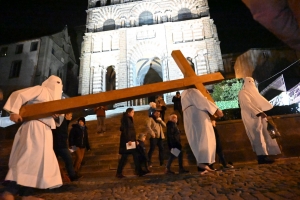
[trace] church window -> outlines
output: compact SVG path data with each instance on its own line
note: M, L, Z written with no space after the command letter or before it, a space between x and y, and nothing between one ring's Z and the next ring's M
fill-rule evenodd
M178 13L178 21L180 21L190 19L192 18L192 15L190 10L186 8L183 8L179 10Z
M19 77L20 70L22 61L20 60L16 61L13 61L10 69L9 78L14 78Z
M152 13L148 11L146 11L142 12L139 16L139 24L140 26L145 25L149 25L153 24L153 15Z
M114 30L115 30L115 20L111 19L109 19L105 21L103 25L103 31Z

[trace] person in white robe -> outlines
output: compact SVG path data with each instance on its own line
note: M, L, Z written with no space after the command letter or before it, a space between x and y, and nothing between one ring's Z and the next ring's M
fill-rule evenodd
M27 192L33 189L31 188L49 189L58 187L62 185L62 180L57 159L53 150L53 141L51 129L55 129L57 124L54 119L59 115L55 115L35 120L24 121L18 130L15 136L9 160L9 169L7 174L5 180L10 181L10 183L2 195L2 199L13 199L16 193L20 192L20 189L27 191L23 195L22 199L39 199L33 196L32 197L32 192ZM41 86L36 86L16 91L12 93L5 104L4 109L10 113L10 120L16 123L18 122L22 122L22 116L19 115L19 111L22 105L39 103L61 99L62 93L62 82L60 78L56 76L50 76L47 80L43 82Z
M199 171L203 171L200 173L205 173L209 171L214 171L208 166L215 162L216 144L215 136L213 128L211 122L210 115L215 115L219 117L223 117L223 112L213 103L206 98L198 89L191 88L186 90L182 92L181 97L182 108L184 117L184 127L187 138L192 151L196 159Z
M240 91L238 97L239 102L241 110L241 114L244 125L251 144L254 152L256 153L258 162L260 164L270 163L274 162L266 156L268 155L276 155L281 153L280 149L277 143L276 139L272 139L267 130L267 123L266 119L267 115L263 112L273 108L272 104L269 103L259 92L254 82L254 78L249 77L244 78L244 83L243 87Z

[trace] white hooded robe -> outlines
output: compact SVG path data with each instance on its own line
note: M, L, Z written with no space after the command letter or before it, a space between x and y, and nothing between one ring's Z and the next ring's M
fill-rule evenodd
M264 111L270 110L273 106L259 93L255 85L253 78L247 76L244 80L244 84L243 88L239 93L238 97L241 110L241 114L243 122L254 152L258 155L276 155L281 153L281 152L276 140L271 138L267 130L267 124L266 120L261 117L257 117L256 115Z
M48 117L36 120L25 121L18 130L15 136L9 160L9 170L5 179L6 180L16 181L18 185L43 189L58 187L62 185L62 181L60 172L58 162L53 150L53 141L51 129L55 129L56 126L53 117ZM4 109L10 112L18 114L22 105L26 104L32 104L50 101L57 99L49 87L41 86L36 86L13 92L5 104ZM58 88L58 93L62 94L62 86Z
M216 142L215 136L212 124L208 112L212 115L216 112L218 108L215 104L211 102L197 89L191 89L184 90L181 96L182 108L184 116L184 127L187 138L192 151L196 159L197 163L206 163L211 164L215 162Z

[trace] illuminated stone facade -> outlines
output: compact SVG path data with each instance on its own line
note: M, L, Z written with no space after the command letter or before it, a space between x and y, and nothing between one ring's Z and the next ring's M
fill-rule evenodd
M172 0L160 1L122 1L89 0L89 7L87 11L87 17L86 32L82 43L80 60L79 93L83 95L96 93L115 89L119 89L143 85L156 82L172 80L183 78L183 75L171 56L172 50L181 50L184 56L188 59L198 75L210 73L218 71L224 71L221 54L219 41L216 28L212 19L210 19L207 0L191 1ZM117 104L116 106L147 104L147 100L138 100L134 102L125 102ZM166 101L169 102L173 94L165 94Z

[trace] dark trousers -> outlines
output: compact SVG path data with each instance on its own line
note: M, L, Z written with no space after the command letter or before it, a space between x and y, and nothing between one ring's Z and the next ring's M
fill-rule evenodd
M54 151L56 155L56 157L61 157L63 160L65 164L65 167L69 176L69 177L73 177L75 176L75 172L74 170L72 157L70 152L68 148L64 148L60 149L54 149Z
M33 188L19 185L14 181L10 181L7 186L5 190L6 191L12 194L12 195L16 195L19 194L21 196L32 196L33 194Z
M154 151L156 146L158 146L159 150L159 155L160 165L162 165L164 161L164 153L163 140L160 138L150 138L150 148L148 154L148 158L150 163L151 163L152 155Z
M165 111L163 110L161 111L160 112L160 116L163 121L164 121Z
M127 156L131 154L133 157L134 162L135 166L135 168L139 174L140 173L142 172L141 166L138 159L138 152L137 154L136 149L131 149L133 150L128 150L128 153L124 154L121 154L121 158L120 158L117 170L117 174L122 174L122 171L127 161Z
M177 156L173 155L170 151L170 154L166 167L169 171L172 163L172 162L176 157ZM178 156L177 158L178 158L179 169L183 169L183 155L182 151L181 151Z
M216 152L219 158L219 160L223 166L226 166L227 163L225 159L221 143L217 129L214 127L213 127L215 135L216 141Z

